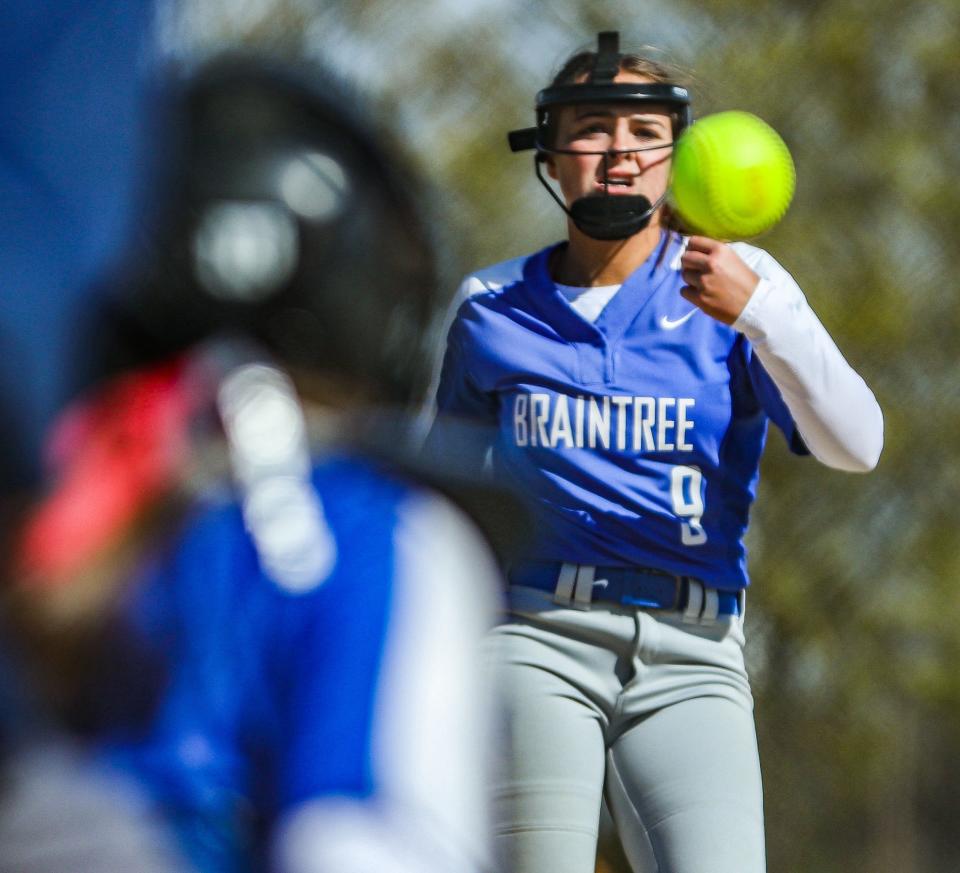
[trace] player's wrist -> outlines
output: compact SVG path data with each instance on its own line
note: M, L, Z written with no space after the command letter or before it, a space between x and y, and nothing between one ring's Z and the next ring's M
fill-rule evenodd
M756 342L766 338L771 320L771 303L775 295L775 286L770 280L763 277L759 277L755 287L732 326L736 330L744 334L750 340Z

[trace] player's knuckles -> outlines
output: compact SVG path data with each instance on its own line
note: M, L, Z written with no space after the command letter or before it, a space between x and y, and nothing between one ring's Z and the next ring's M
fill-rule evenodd
M709 271L718 273L725 272L725 270L727 259L721 250L713 252L709 255L707 257L705 266Z

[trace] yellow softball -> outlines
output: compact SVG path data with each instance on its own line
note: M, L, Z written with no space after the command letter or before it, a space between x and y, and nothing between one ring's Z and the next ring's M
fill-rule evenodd
M689 230L712 238L729 241L754 237L775 225L786 213L795 191L795 171L792 158L786 144L774 129L755 115L740 111L726 111L703 117L685 130L678 140L673 154L670 199L673 207Z

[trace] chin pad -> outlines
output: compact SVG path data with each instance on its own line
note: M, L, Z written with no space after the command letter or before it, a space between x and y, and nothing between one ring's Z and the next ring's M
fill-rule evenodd
M620 195L596 194L580 198L571 204L569 213L576 226L586 235L599 240L613 240L626 239L646 227L655 209L647 197L640 195Z

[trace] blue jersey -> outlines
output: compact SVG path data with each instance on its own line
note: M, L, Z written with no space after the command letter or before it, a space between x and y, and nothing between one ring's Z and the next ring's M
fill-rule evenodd
M325 801L375 807L378 818L400 826L406 853L433 834L466 836L483 827L483 812L462 797L479 788L483 755L476 745L478 726L461 731L461 719L474 717L483 698L461 650L477 643L494 614L490 588L464 588L449 572L459 559L491 567L469 526L446 503L361 460L338 459L317 466L312 477L335 553L332 568L310 584L302 577L287 579L266 570L249 517L233 502L205 504L194 511L174 544L145 571L127 608L136 633L167 661L170 683L146 732L124 732L107 740L108 758L146 785L160 808L171 818L188 856L204 873L285 868L266 863L264 853L283 824L309 805ZM324 833L322 816L314 816L312 830L324 836L310 851L335 853L336 841L364 831L342 823ZM413 853L421 870L474 870L448 846L438 847L436 863ZM480 846L460 848L479 862ZM475 821L451 823L448 818L469 814ZM333 869L317 859L311 869ZM389 842L382 834L362 840ZM427 823L404 820L424 814ZM396 869L384 860L377 869ZM476 571L465 573L476 584Z
M668 233L647 261L630 276L593 324L578 315L552 281L548 267L553 248L479 273L466 284L472 295L463 303L452 326L438 392L438 412L485 422L495 429L492 458L495 472L537 498L540 532L530 558L609 566L641 566L699 578L715 588L736 589L748 584L744 538L769 419L785 432L794 451L806 452L787 407L744 335L700 311L680 295L682 238Z

